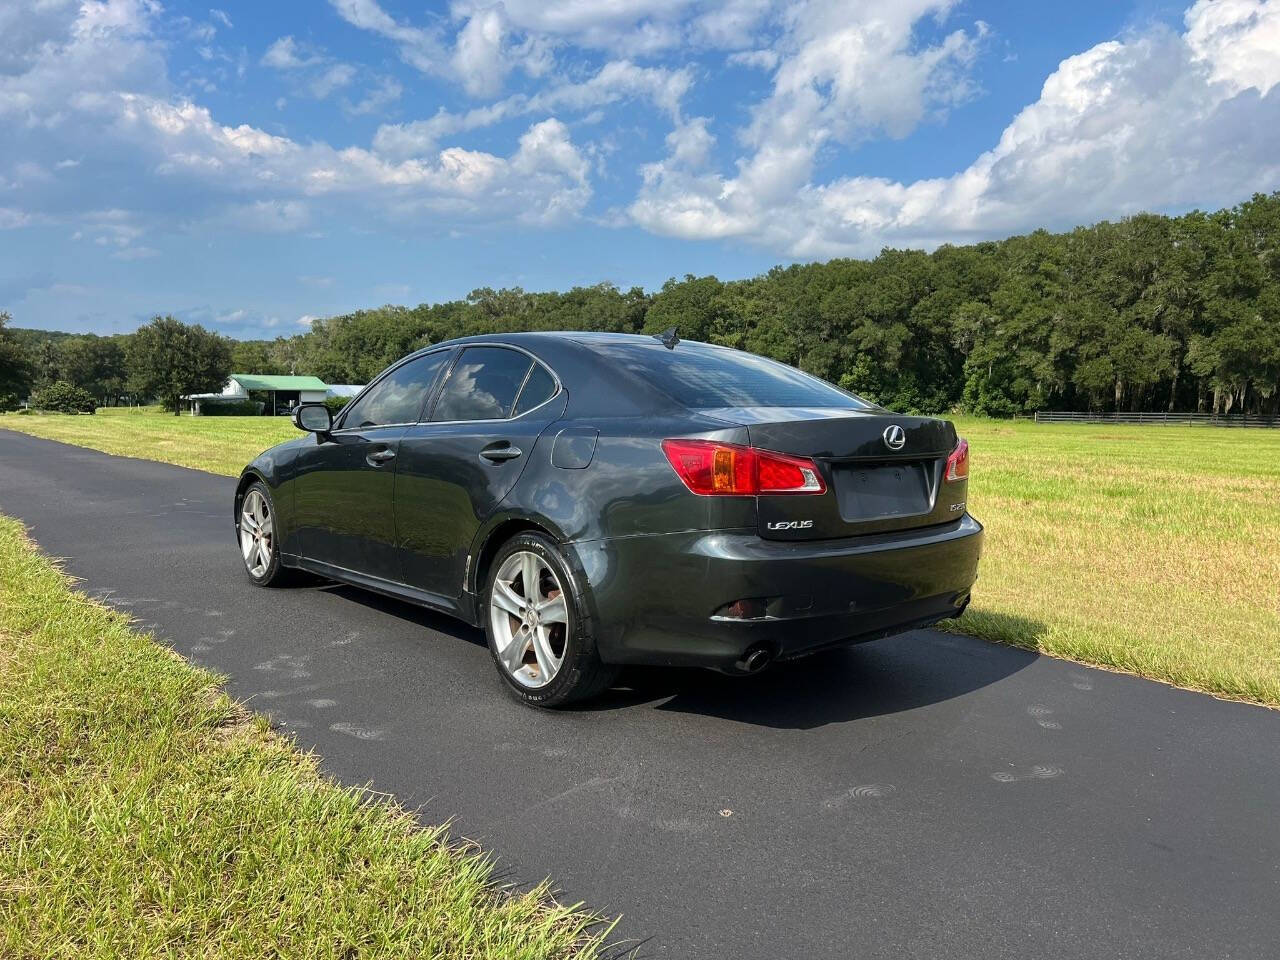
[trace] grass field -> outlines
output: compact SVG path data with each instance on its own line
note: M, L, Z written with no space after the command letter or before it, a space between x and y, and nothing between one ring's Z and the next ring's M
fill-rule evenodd
M956 424L973 445L969 508L987 525L988 539L972 607L951 629L1235 698L1280 706L1280 431L1207 428L1058 425L962 419ZM156 412L105 411L96 417L0 416L0 425L99 449L234 474L259 450L296 432L284 418L178 418Z
M1058 425L960 420L956 425L973 443L969 507L988 527L981 571L971 610L951 629L1234 698L1280 706L1280 431L1259 429Z
M269 732L264 718L247 715L218 690L218 677L186 663L129 626L126 618L70 591L66 578L25 540L20 523L0 516L0 957L416 957L509 960L513 958L595 958L605 931L580 911L554 905L543 887L520 896L493 887L489 861L447 844L441 829L418 829L407 815L361 791L342 788L319 777L314 761Z
M114 454L162 461L225 475L238 475L247 462L264 449L299 434L289 417L178 417L157 407L135 408L100 408L95 416L77 416L56 414L0 415L0 429L13 429Z

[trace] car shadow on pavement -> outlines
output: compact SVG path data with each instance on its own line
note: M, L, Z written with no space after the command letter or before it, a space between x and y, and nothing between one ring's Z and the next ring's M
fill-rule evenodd
M486 648L487 642L482 632L451 616L431 609L350 585L333 582L326 582L318 586L321 590L380 612L456 639L464 640Z
M580 709L587 710L623 709L649 703L654 709L712 716L745 723L783 729L807 729L881 715L898 713L959 697L995 683L1019 671L1040 657L1037 653L966 636L921 630L860 645L824 651L798 660L776 664L756 675L737 678L707 671L632 667L623 673L616 687Z
M703 715L781 729L808 729L870 717L898 713L962 696L995 683L1023 669L1041 656L1037 653L968 636L919 629L909 633L775 664L756 675L733 677L707 670L652 667L626 667L613 687L593 700L567 708L565 712L587 714L607 711L652 709ZM483 632L442 613L351 586L329 582L319 585L319 589L422 627L484 648L487 644ZM1042 625L1019 619L1016 632L1023 637L1038 635Z

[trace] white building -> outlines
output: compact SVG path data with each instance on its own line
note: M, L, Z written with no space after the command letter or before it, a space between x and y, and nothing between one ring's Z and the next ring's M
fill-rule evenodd
M236 401L248 401L255 398L250 393L264 395L262 413L269 415L286 413L300 403L319 403L324 401L328 393L328 386L318 378L309 376L275 375L260 375L232 373L221 393L197 394L186 397L193 415L200 415L202 404Z

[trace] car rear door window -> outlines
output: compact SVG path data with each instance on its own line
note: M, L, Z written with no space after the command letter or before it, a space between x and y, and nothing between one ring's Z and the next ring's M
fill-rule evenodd
M556 391L556 384L555 380L548 370L539 363L535 363L520 393L513 415L518 416L540 405L553 396Z
M343 428L363 428L393 424L414 423L418 421L423 404L450 351L442 350L412 359L391 371L351 405L342 423Z
M432 422L505 419L510 416L518 394L533 361L529 356L514 350L497 347L467 347L448 375L432 415Z

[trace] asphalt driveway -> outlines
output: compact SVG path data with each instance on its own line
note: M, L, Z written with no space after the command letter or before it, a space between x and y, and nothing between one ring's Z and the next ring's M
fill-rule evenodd
M119 458L0 430L0 511L23 519L46 552L64 558L85 591L129 611L184 655L229 675L229 692L270 715L341 780L391 792L430 822L456 817L456 832L484 843L512 882L554 877L566 899L625 916L619 934L641 942L641 956L708 958L1188 958L1273 956L1280 937L1280 714L964 638L922 631L785 666L746 681L690 672L634 671L605 700L573 713L537 713L512 702L503 692L478 632L437 615L342 586L254 589L242 571L231 528L232 479L150 462Z

